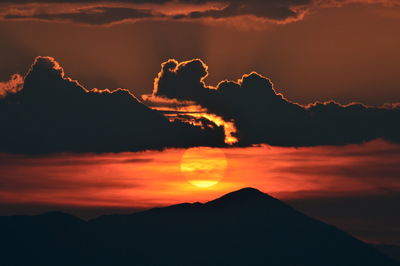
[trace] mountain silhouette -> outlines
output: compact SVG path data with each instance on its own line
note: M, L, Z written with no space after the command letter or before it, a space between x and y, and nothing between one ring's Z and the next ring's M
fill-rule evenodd
M53 212L35 216L14 216L0 217L0 232L1 236L0 253L0 265L166 265L183 266L198 265L230 265L323 266L394 266L399 264L381 253L373 247L354 238L341 230L300 213L288 205L253 188L244 188L206 203L186 203L125 215L105 215L89 221L85 221L65 213Z
M399 245L387 244L375 244L374 246L380 251L384 254L388 256L397 259L399 262L400 260L400 247Z

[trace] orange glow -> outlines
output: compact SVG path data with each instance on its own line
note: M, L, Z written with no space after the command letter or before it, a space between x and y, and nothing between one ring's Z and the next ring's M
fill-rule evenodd
M236 138L235 135L237 131L235 124L234 123L234 122L225 121L223 118L217 115L211 113L203 112L197 112L199 113L193 112L183 112L178 114L183 115L185 115L190 116L197 119L204 118L212 122L216 125L219 126L223 126L225 137L224 142L227 144L232 145L238 142L237 136ZM181 117L176 114L166 114L170 121L177 120L175 119L180 119L188 123L199 126L203 126L202 121L200 120L192 120L186 119ZM152 109L160 110L161 109L155 108ZM182 110L181 108L178 109Z
M172 99L155 96L154 94L146 94L141 97L147 105L153 109L158 110L156 111L173 112L164 115L171 121L178 119L182 120L185 122L198 126L203 126L202 122L198 119L204 118L212 122L218 126L222 126L224 130L225 138L224 142L227 144L232 145L239 141L235 135L237 131L234 121L226 121L221 117L215 114L211 113L205 108L191 101L181 101L176 99ZM189 116L197 119L191 120L187 119L180 116L179 115Z
M194 180L190 180L189 182L193 185L200 188L207 188L215 185L219 182L218 181L206 180L199 179L196 179Z
M228 162L224 177L216 184L204 190L189 183L181 171L181 160L186 150L182 149L170 149L163 151L150 151L134 153L102 154L66 154L36 157L0 154L0 202L10 204L35 204L57 206L50 209L59 209L66 206L76 206L82 208L97 207L145 208L168 205L177 203L199 201L203 202L242 187L254 187L281 199L314 198L344 195L380 195L400 189L398 178L400 174L399 163L400 146L386 143L382 141L376 141L361 145L354 145L335 147L323 147L289 148L277 147L221 148ZM219 169L224 167L223 161Z
M231 121L226 121L221 117L217 115L210 113L192 113L191 116L198 118L205 118L213 122L218 126L223 126L225 135L225 143L230 145L234 144L238 142L238 139L234 136L237 131L235 124Z
M228 163L225 155L222 150L217 148L203 147L197 147L195 148L190 148L186 150L182 157L180 166L181 172L185 175L187 179L192 185L202 188L207 188L215 185L224 177L225 173Z
M18 74L15 74L11 76L9 81L4 82L0 82L0 98L6 97L8 93L16 93L22 89L23 83L23 78L22 76Z

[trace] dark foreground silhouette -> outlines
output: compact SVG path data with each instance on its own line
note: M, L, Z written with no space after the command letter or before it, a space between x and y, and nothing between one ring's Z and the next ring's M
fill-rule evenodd
M158 208L129 215L106 215L90 221L85 221L67 214L55 212L34 216L18 216L0 217L0 265L52 266L67 265L169 265L178 266L203 265L245 265L318 266L394 266L399 264L379 252L373 247L354 238L343 231L302 214L284 203L255 189L245 188L204 204L198 203L190 204L186 203L163 208Z

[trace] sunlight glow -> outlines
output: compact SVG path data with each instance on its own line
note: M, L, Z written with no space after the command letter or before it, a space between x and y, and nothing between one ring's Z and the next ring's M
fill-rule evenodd
M197 187L204 188L212 187L213 186L219 183L217 182L219 181L205 180L189 180L189 183Z
M215 114L211 113L205 108L198 104L192 101L181 101L181 100L165 98L156 96L152 94L143 94L142 98L146 104L155 110L167 113L163 114L171 121L180 120L186 123L189 123L196 126L205 126L201 119L206 119L212 122L218 126L222 126L224 130L225 138L224 142L229 145L233 145L239 141L236 136L237 130L234 121L225 121L222 117ZM188 117L194 118L190 120Z
M227 160L225 155L222 150L218 148L202 147L197 147L195 148L190 148L186 150L182 157L181 162L180 168L182 173L186 176L187 180L193 185L201 188L205 188L210 187L215 185L224 177L227 166Z

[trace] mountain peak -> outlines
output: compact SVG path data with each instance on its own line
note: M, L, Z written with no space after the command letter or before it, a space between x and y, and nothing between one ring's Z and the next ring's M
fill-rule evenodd
M264 193L257 189L250 187L246 187L229 193L224 195L221 197L211 201L206 204L235 204L249 202L261 201L268 200L277 200L265 193Z
M255 198L266 197L270 197L268 194L264 193L259 190L255 188L250 187L246 187L241 189L228 193L221 197L229 197L234 198L232 197L245 198Z
M239 193L244 194L242 193L251 194L261 194L266 195L266 194L255 188L251 187L245 187L243 188L242 188L238 190L230 192L229 194L234 193Z
M267 194L255 188L249 187L245 187L238 190L228 193L221 197L237 198L244 199L254 199L262 197L268 196Z

